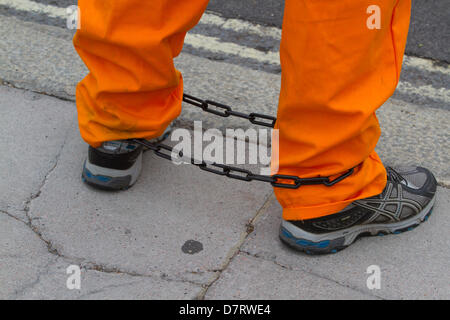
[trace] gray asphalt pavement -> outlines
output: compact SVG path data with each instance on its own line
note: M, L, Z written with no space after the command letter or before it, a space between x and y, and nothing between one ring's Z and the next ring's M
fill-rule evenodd
M429 58L450 63L450 2L447 0L414 0L412 3L412 17L410 34L406 52L411 55ZM209 10L219 13L228 18L238 18L260 23L281 27L284 7L284 0L229 0L225 1L221 0L210 0Z
M414 0L412 8L412 17L410 33L406 53L410 55L428 58L438 61L450 62L450 2L447 0ZM284 0L229 0L225 1L221 0L210 0L208 10L219 14L227 18L237 18L260 24L275 26L281 28L284 8ZM32 15L22 12L18 12L4 6L0 6L0 14L14 15L28 20L37 21L48 24L56 25L62 23L57 19L50 18L37 15ZM36 2L53 5L61 7L67 7L76 3L76 0L36 0Z

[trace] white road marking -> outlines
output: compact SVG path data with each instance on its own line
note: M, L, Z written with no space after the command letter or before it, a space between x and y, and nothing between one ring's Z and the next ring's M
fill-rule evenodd
M23 11L33 12L46 15L53 18L61 18L65 19L67 17L66 8L62 8L50 5L47 5L27 0L0 0L0 5L7 6L16 10Z
M185 39L185 43L195 48L205 49L206 50L215 53L220 53L231 54L239 56L239 57L252 59L264 63L268 63L276 65L280 65L279 58L279 52L265 52L233 43L229 42L223 42L219 39L214 37L204 36L204 35L188 33Z
M226 19L214 14L205 13L202 17L200 23L204 24L213 25L219 27L223 29L231 30L237 32L244 32L254 34L263 37L270 37L276 40L281 40L281 29L274 27L270 27L258 25L253 23L237 19Z
M237 44L233 43L220 41L219 38L192 33L188 33L185 40L185 43L195 48L206 50L210 52L229 54L258 61L258 62L279 65L279 52L271 51L265 52ZM226 19L210 13L205 13L201 19L200 23L208 25L213 25L224 29L249 33L264 37L271 37L278 40L281 38L281 30L274 27L267 27L236 19ZM55 18L67 18L66 8L62 8L50 5L43 4L28 0L0 0L0 4L21 11L33 12ZM433 99L438 99L447 103L450 102L450 95L449 90L442 88L437 89L429 85L417 87L409 83L401 82L398 87L399 92L416 94ZM406 56L403 65L431 72L438 72L446 75L450 75L450 67L440 66L436 65L431 61L415 57Z
M445 74L450 76L450 65L446 67L444 66L440 66L436 65L433 61L421 58L410 56L405 56L403 63L408 67L412 67L430 72L437 72Z
M419 96L426 97L433 100L438 100L442 101L447 104L450 104L450 90L443 88L436 88L430 85L418 86L412 84L407 82L402 81L398 83L397 89L400 93L409 94L415 94Z

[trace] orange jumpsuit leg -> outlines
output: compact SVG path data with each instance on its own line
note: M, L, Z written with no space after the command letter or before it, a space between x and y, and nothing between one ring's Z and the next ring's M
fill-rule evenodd
M282 82L278 113L279 145L279 173L304 177L327 176L340 174L355 166L359 166L353 175L332 187L320 186L303 186L296 190L275 188L275 193L283 208L283 218L289 220L303 220L336 213L355 200L372 196L381 193L386 183L386 173L383 165L374 150L380 135L380 127L374 112L392 95L398 83L409 24L411 1L404 0L286 0L281 48ZM378 18L366 12L371 5L379 6L380 29L369 29L366 21Z
M75 48L90 71L86 78L77 85L76 96L80 131L84 140L95 148L105 141L132 138L152 138L161 134L169 123L178 116L181 110L183 87L181 73L174 68L173 60L181 51L186 31L196 25L207 6L208 0L191 0L187 1L167 0L78 0L81 13L81 28L74 37Z

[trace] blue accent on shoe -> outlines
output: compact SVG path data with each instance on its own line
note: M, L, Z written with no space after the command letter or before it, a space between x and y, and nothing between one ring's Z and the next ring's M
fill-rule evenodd
M291 233L286 230L287 229L282 228L283 237L284 236L287 238L292 239L293 237Z
M87 177L91 179L96 179L102 182L107 182L111 180L111 178L109 177L104 176L100 175L93 175L88 169L84 168L84 172Z
M310 247L325 248L329 246L330 242L329 240L326 240L319 242L318 243L302 239L296 239L290 232L283 228L282 229L282 235L290 239L295 239L295 243L303 247Z
M92 178L92 176L91 172L84 167L84 173L88 178Z
M102 176L98 175L100 176L94 176L94 178L98 180L103 182L107 182L111 180L111 178L110 177Z
M322 241L318 243L313 242L306 240L297 240L296 243L297 244L304 247L310 247L325 248L329 246L330 242L329 240Z

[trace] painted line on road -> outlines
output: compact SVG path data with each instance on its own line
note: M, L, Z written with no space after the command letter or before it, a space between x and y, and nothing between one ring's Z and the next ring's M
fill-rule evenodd
M185 43L199 49L204 49L210 52L217 53L222 53L236 55L242 58L246 58L256 60L262 63L268 63L276 65L280 65L279 58L279 52L265 52L251 48L243 46L230 42L222 42L219 38L206 36L198 34L188 33L185 39Z
M413 94L433 100L439 100L445 103L450 105L450 90L443 88L436 88L430 85L417 86L412 84L408 82L400 81L397 87L397 91L401 93L408 94L408 95Z
M44 14L52 18L61 18L65 19L68 17L67 13L66 8L61 8L56 6L48 5L43 4L32 1L26 0L0 0L0 5L3 5L19 11L26 11L40 14Z
M440 66L435 63L431 60L410 56L405 56L403 63L404 65L418 69L430 72L437 72L450 76L450 65L448 66Z
M218 38L192 33L188 33L185 39L185 43L195 48L204 50L215 53L228 54L257 61L261 63L266 63L275 65L279 65L279 52L271 51L265 52L252 48L229 42L223 42ZM278 40L281 36L281 30L274 27L266 27L257 25L244 21L236 19L225 19L216 15L205 13L199 23L212 25L238 32L247 32L267 37L268 35ZM28 0L0 0L0 5L4 5L16 10L32 12L46 15L50 17L66 19L68 15L65 8L43 4ZM450 90L443 88L435 88L429 85L423 86L415 86L409 83L401 82L398 87L398 90L403 93L420 95L432 99L437 99L447 103L450 103ZM450 67L439 66L428 60L416 57L406 56L403 65L431 72L439 72L450 76Z
M214 14L205 13L200 21L201 24L213 25L220 28L230 30L237 32L244 32L253 34L265 38L270 37L276 40L281 40L281 29L274 27L270 27L254 24L253 23L238 19L231 19L233 18L226 19Z

